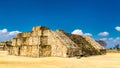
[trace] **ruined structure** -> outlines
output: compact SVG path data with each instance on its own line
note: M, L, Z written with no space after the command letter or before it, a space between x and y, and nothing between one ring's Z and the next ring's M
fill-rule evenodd
M6 41L0 42L0 51L5 51L9 50L9 47L11 47L11 43L13 43L9 40L10 41Z
M90 37L88 36L74 35L66 33L62 30L59 30L53 31L46 27L42 26L36 26L38 27L33 27L32 31L30 32L26 32L17 34L17 37L12 39L11 41L12 43L10 48L9 46L9 51L8 49L10 55L24 56L35 57L52 56L60 56L62 57L75 56L83 54L86 56L91 55L100 55L104 53L105 53L104 48L105 47L103 47Z

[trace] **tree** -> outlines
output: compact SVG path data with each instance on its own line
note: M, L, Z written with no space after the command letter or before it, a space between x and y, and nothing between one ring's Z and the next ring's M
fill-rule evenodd
M113 48L118 50L120 45L118 44L116 45L114 45L116 46Z
M100 45L105 47L107 44L105 41L101 40L96 40L96 43L97 41Z

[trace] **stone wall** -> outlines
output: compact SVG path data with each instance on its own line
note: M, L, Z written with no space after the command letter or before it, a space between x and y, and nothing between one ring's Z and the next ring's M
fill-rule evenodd
M48 55L47 53L51 50L47 48L51 48L51 46L48 46L47 42L48 38L47 34L48 28L39 26L37 27L33 27L32 31L30 32L19 33L16 38L12 39L12 46L9 52L11 52L9 53L15 55L28 56L35 57L46 56L44 55L49 56L50 56L50 51ZM49 50L46 50L47 49Z

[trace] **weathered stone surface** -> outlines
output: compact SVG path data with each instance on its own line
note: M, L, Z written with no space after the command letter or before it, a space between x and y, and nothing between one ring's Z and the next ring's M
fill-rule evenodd
M10 41L2 41L4 42L0 42L0 50L8 50L11 45L12 42Z
M95 55L102 54L101 49L105 49L101 46L91 38L89 37L80 36L76 35L67 34L62 30L51 31L50 29L42 26L36 26L38 27L33 27L32 31L30 32L19 33L16 38L12 39L11 47L9 47L9 54L14 55L23 56L36 57L53 56L69 57L73 56L77 56L82 54L89 55Z
M75 42L79 47L81 47L83 53L85 53L83 54L87 56L92 55L97 55L105 53L104 47L103 47L99 44L93 39L88 36L76 35L70 34L66 34L70 39L71 37L71 40Z

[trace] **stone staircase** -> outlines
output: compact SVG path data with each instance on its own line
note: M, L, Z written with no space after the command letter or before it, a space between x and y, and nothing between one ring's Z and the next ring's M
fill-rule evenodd
M66 45L68 47L72 47L73 48L77 47L77 44L75 43L70 39L68 39L70 38L66 36L63 32L59 31L56 31L54 32L55 36L56 36L60 39L62 43Z
M62 43L62 45L66 47L67 48L66 52L65 50L62 51L65 51L62 55L66 57L71 56L75 56L81 54L82 54L80 47L78 47L76 43L75 43L68 37L67 36L64 32L58 30L56 31L50 31L50 35L53 37L49 39L53 40L52 39L52 38L56 39L53 41L56 42L60 41L59 42L58 45L54 45L58 47L58 46L62 46L61 45ZM57 53L59 53L59 50L57 50L58 52ZM61 44L60 45L59 44L60 42ZM58 55L60 54L56 54ZM56 44L57 44L58 43L56 43ZM56 47L56 49L57 49L57 48ZM66 54L67 53L69 54ZM64 55L65 54L67 55Z
M82 36L87 42L93 46L96 50L100 52L100 49L104 49L104 47L102 46L93 39L91 37L87 36Z
M74 42L63 32L58 30L59 31L56 31L53 33L55 37L57 37L62 44L64 44L64 46L66 46L68 48L67 53L68 53L67 56L70 57L77 56L82 54L82 51L80 47Z

